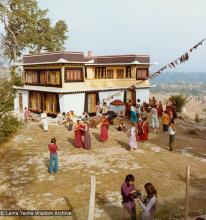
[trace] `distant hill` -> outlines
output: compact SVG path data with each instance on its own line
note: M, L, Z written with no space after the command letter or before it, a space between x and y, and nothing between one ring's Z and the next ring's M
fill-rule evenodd
M206 72L188 72L190 73L182 72L165 72L167 73L162 73L162 74L156 77L152 80L151 81L152 84L161 84L159 83L173 84L182 82L187 83L206 83Z

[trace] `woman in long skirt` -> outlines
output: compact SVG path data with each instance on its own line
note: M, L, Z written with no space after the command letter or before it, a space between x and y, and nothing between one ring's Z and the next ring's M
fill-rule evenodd
M75 147L79 148L82 147L83 147L82 135L83 133L83 126L80 121L81 120L77 120L77 124L76 124L74 132L75 134Z
M42 114L41 112L41 118L42 126L44 131L48 131L48 125L47 114L45 110Z
M87 122L85 122L84 129L84 148L88 150L91 149L91 138L89 130L89 123Z
M103 118L101 124L100 139L101 142L104 142L108 140L108 132L109 124L108 117L104 115L103 114Z
M146 141L147 139L148 141L149 128L148 121L147 123L147 118L144 118L142 126L143 135L142 136L142 142Z
M141 117L141 114L138 122L136 125L137 132L136 136L136 140L140 142L142 142L143 138L143 130L142 129L143 121Z
M134 125L133 125L130 131L130 137L129 142L130 150L134 150L137 149L136 133L136 130Z

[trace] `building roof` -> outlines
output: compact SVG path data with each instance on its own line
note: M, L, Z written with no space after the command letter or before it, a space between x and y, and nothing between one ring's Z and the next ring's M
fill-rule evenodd
M49 87L39 86L29 86L25 85L21 87L19 86L14 86L14 89L20 90L33 91L45 92L58 93L62 94L79 93L89 92L104 91L113 91L117 90L130 89L127 87L121 87L105 88L106 87L98 88L84 88L75 90L71 90L60 88ZM149 85L140 85L136 87L134 88L136 89L147 88L152 87Z
M63 52L45 53L27 55L23 56L23 65L27 65L48 64L55 64L78 63L83 63L89 65L132 65L145 64L149 65L150 63L150 56L148 55L137 55L133 54L129 55L119 55L99 56L92 56L90 57L86 56L85 57L83 52L71 52L61 51Z

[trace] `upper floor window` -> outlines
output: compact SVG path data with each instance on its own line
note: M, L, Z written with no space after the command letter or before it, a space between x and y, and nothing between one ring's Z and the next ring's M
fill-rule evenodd
M126 69L126 78L131 78L131 66L127 66Z
M60 76L59 71L54 71L56 70L52 71L46 71L47 73L48 78L47 79L47 83L53 85L59 85L60 83Z
M27 71L25 75L25 81L28 83L34 83L34 84L38 83L38 71Z
M136 79L146 79L148 76L148 69L138 69L137 67L136 72Z
M107 69L107 78L109 79L113 79L114 77L114 70L112 69Z
M59 70L25 70L25 83L28 84L45 85L57 86L61 85L61 71Z
M83 69L81 68L71 68L69 69L65 69L65 82L76 81L81 81L85 80L83 78Z
M95 67L95 78L99 79L102 78L106 78L106 68L104 67Z
M117 69L117 77L118 79L123 78L124 78L124 70L122 69Z

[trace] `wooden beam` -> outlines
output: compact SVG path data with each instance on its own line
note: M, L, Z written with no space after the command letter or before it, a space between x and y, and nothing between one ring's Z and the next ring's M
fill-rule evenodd
M91 176L91 183L90 196L89 209L88 220L94 220L95 203L95 199L96 183L96 178L95 176Z

